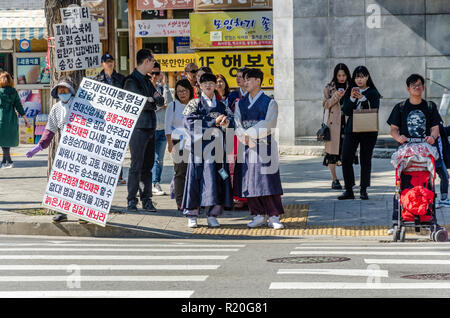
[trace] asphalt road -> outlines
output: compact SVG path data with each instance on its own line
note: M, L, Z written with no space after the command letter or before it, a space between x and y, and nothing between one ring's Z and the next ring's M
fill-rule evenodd
M70 297L197 298L308 298L337 297L378 298L404 297L409 298L450 297L450 246L446 243L419 242L391 243L369 240L358 240L342 239L337 240L309 239L269 240L185 240L123 239L23 237L0 236L0 298ZM447 273L443 280L406 279L404 275ZM346 258L336 262L306 264L302 262L307 255L311 261L327 260L331 257ZM281 258L296 258L297 263L280 263L267 261Z

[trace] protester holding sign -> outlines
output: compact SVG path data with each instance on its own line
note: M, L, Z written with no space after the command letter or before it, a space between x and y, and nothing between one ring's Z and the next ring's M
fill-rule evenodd
M124 89L147 97L148 99L138 119L130 140L131 165L130 166L128 182L128 211L137 211L137 200L136 196L138 191L140 192L140 198L144 209L150 212L157 212L151 200L152 194L152 168L154 164L155 140L156 116L155 111L158 106L164 106L164 98L156 90L147 76L154 69L155 60L150 50L146 49L142 49L136 53L137 68L125 79ZM140 189L139 185L140 181L144 184L144 188Z
M61 78L59 82L51 89L51 97L61 100L52 106L46 127L38 144L26 154L27 158L31 158L38 152L48 148L53 138L57 135L57 138L60 138L61 132L68 119L69 110L75 94L72 81L68 78ZM61 222L67 220L67 215L59 212L53 219L54 222Z

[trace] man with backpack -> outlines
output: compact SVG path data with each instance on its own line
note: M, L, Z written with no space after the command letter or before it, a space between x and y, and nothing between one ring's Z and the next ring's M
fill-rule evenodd
M393 138L401 144L405 143L410 138L415 138L424 139L429 145L434 145L439 136L439 126L441 119L436 104L430 101L423 100L422 96L425 89L425 80L420 74L412 74L406 80L407 90L409 94L409 99L398 103L393 109L387 122L390 126L390 133ZM394 225L398 223L398 209L394 208L393 216L392 220ZM448 178L447 180L447 189L448 187ZM392 234L392 228L389 234Z

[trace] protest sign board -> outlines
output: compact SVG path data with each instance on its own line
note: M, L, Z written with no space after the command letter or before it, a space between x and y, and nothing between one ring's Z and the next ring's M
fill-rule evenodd
M62 133L43 201L45 207L100 225L105 226L122 165L133 129L148 98L88 78L84 78L70 107Z
M58 71L70 71L87 69L99 67L102 52L100 46L99 25L97 21L91 21L88 7L69 7L61 9L61 14L64 24L54 24L56 60L57 60L56 67Z

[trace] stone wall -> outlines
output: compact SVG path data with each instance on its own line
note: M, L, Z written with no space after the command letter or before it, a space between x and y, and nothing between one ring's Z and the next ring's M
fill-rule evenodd
M346 63L351 73L358 64L367 66L379 91L383 96L380 112L380 134L388 134L389 128L385 122L393 106L407 96L405 80L412 73L418 73L450 86L450 10L449 0L274 0L275 96L280 106L279 117L280 141L285 144L292 144L297 136L315 135L322 118L322 104L323 88L331 79L334 67L338 62ZM444 89L427 81L426 98L434 100L439 105Z

